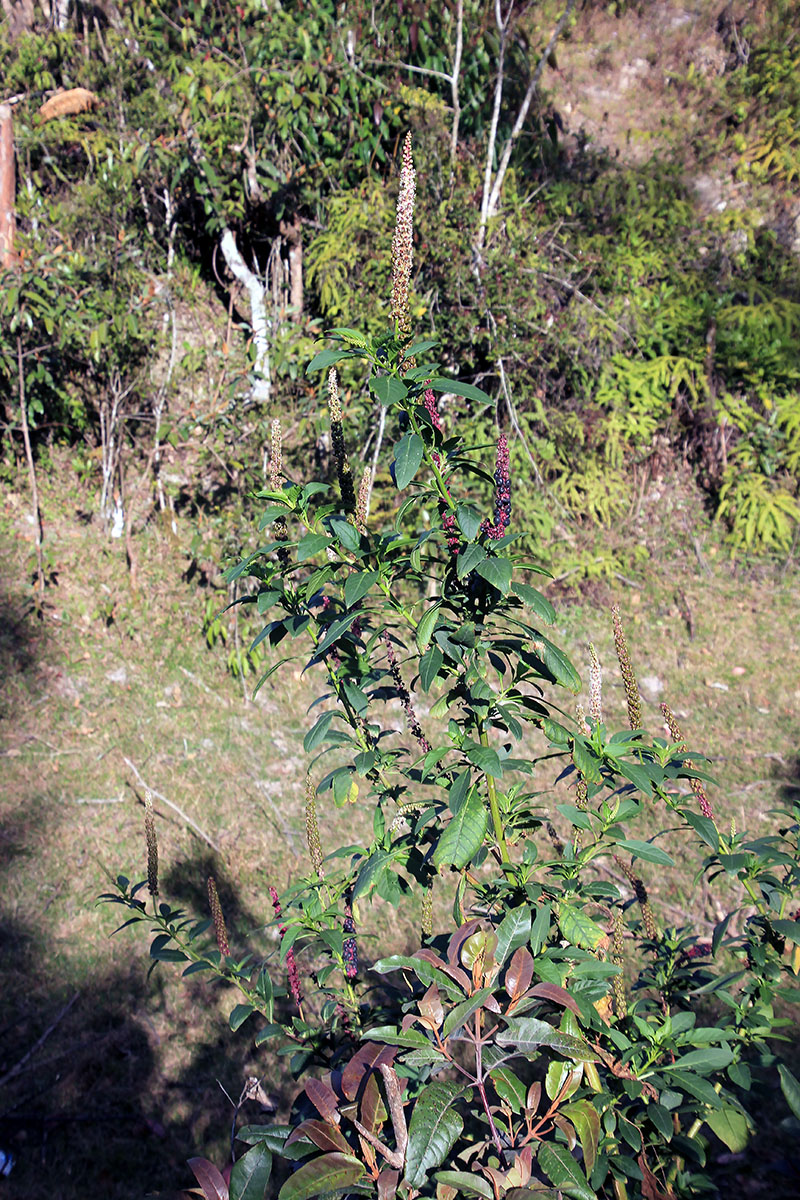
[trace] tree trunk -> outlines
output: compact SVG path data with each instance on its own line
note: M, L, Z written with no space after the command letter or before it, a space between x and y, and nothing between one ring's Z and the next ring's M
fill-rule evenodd
M4 104L0 106L0 269L11 269L15 262L14 246L16 229L15 220L15 167L13 125L13 113L10 105Z
M230 228L225 228L220 241L220 248L230 271L248 292L251 311L251 324L255 354L253 369L252 399L256 401L269 401L271 393L269 346L269 325L266 306L266 287L260 278L248 267L237 248L234 234Z
M289 284L289 302L292 313L292 319L296 322L301 322L304 302L302 227L299 217L295 215L291 223L284 221L280 221L280 232L288 244Z
M62 32L66 30L69 18L70 0L51 0L51 17L53 28L57 31Z

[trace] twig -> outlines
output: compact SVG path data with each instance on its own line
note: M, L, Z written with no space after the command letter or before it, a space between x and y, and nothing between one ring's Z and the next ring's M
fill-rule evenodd
M177 805L147 783L131 760L123 755L123 760L132 770L140 784L151 792L153 796L163 802L175 812L218 854L222 853L220 849L210 836L204 832L200 826Z
M24 1065L43 1044L70 1010L78 998L80 993L76 992L58 1014L54 1020L17 1063L4 1075L0 1077L0 1087L8 1081L21 1072Z
M80 798L73 801L76 804L95 804L97 805L123 803L124 801L124 797L114 797L112 798Z

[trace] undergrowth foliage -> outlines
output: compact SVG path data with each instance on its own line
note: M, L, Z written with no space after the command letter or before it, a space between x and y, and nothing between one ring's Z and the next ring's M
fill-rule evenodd
M279 424L275 423L260 527L266 542L229 572L231 580L256 582L238 602L252 604L267 621L255 642L294 653L275 662L260 682L298 656L322 683L303 746L309 758L305 814L310 870L282 895L269 888L276 932L262 960L238 956L212 879L206 920L172 908L159 894L157 833L151 804L146 804L147 879L136 884L121 876L111 900L152 930L151 958L210 973L241 993L229 1019L234 1030L252 1018L257 1046L275 1041L301 1087L288 1123L238 1128L241 1151L226 1176L203 1158L190 1163L206 1197L267 1196L274 1155L289 1161L279 1200L344 1193L454 1200L455 1196L670 1200L711 1191L705 1160L716 1138L738 1152L755 1127L747 1105L752 1070L775 1063L767 1040L780 1036L775 1001L797 1001L800 810L778 814L775 834L753 839L713 813L699 754L689 750L669 708L663 710L669 739L648 734L620 611L612 615L631 728L612 733L603 722L601 663L591 649L589 712L567 712L581 677L547 631L556 616L547 598L526 580L541 569L515 548L508 441L499 434L493 476L465 428L446 432L436 401L443 393L486 404L483 392L439 373L435 341L412 339L408 306L415 177L409 139L404 153L393 255L392 329L377 337L338 327L307 369L325 376L339 488L284 477ZM391 475L400 499L393 528L377 528L369 516L372 470L352 470L336 368L361 363L393 439ZM710 941L665 923L647 892L647 876L674 870L689 860L728 906ZM359 961L359 936L374 899L417 908L421 944L410 954L387 952L370 966ZM364 845L330 846L323 813L328 805L370 807L373 838ZM780 1066L786 1102L800 1117L800 1084ZM492 511L469 499L476 477L495 489ZM543 792L538 781L548 769L556 780Z

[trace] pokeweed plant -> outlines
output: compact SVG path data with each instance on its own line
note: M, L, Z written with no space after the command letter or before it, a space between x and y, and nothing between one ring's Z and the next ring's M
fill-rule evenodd
M104 896L153 929L150 957L212 973L241 993L229 1019L233 1030L258 1015L257 1045L277 1038L301 1089L289 1124L240 1127L237 1138L249 1147L229 1169L229 1179L204 1158L190 1163L207 1197L267 1195L273 1154L289 1161L279 1200L346 1193L451 1200L456 1196L672 1199L712 1190L705 1166L711 1134L738 1152L755 1126L746 1105L753 1062L773 1060L768 1044L789 1021L776 1015L776 1000L797 1001L800 808L784 814L776 834L754 838L716 822L700 768L667 706L663 714L669 738L647 736L636 679L618 608L612 620L631 728L611 733L603 721L600 663L591 649L589 711L568 715L558 696L578 692L582 681L566 655L544 631L556 618L549 600L520 576L541 569L514 550L507 439L501 433L496 447L494 512L486 514L470 499L465 481L486 475L481 448L445 429L436 398L444 392L488 404L481 390L440 375L433 340L413 340L408 313L415 180L409 138L405 143L393 256L392 328L381 337L335 328L307 371L325 371L337 487L284 478L279 422L273 424L270 475L260 526L268 540L229 572L231 579L256 581L247 601L268 619L255 643L302 645L305 664L325 681L303 744L310 761L305 800L310 871L282 895L269 888L279 943L261 960L233 953L214 881L209 881L210 919L198 920L159 899L157 836L151 803L146 803L148 879ZM393 529L370 527L371 467L355 482L347 454L336 366L347 360L366 363L369 388L395 441L390 473L401 499ZM640 872L675 870L677 857L689 861L728 901L728 912L704 942L695 928L660 925ZM372 898L419 906L420 948L383 957L367 972L359 965L356 927ZM326 801L372 809L370 843L325 847L317 807ZM433 887L451 892L453 926L441 928ZM784 1066L780 1076L789 1106L800 1118L800 1086ZM541 790L541 775L556 770L556 786Z

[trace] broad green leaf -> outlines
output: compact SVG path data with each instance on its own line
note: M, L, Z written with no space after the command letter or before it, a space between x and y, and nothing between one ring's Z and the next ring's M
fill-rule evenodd
M723 1106L722 1108L705 1116L705 1122L732 1153L741 1153L746 1147L749 1141L749 1131L747 1119L742 1111L731 1106Z
M382 875L394 860L394 852L378 848L371 853L366 861L360 868L353 891L353 900L357 900L362 897L368 895L379 883Z
M251 1015L257 1011L251 1004L237 1004L232 1010L229 1017L229 1024L232 1031L236 1031L247 1019Z
M436 1173L434 1177L437 1182L456 1189L467 1195L474 1195L483 1197L487 1200L493 1200L494 1194L491 1186L487 1180L480 1176L461 1171L442 1171Z
M459 579L463 579L476 567L487 558L487 554L484 548L476 543L465 548L458 556L456 562L457 575Z
M582 685L580 676L565 654L544 636L540 634L532 647L534 653L552 677L554 681L577 693L581 690Z
M563 937L572 945L586 949L595 950L605 936L605 931L587 916L583 909L561 902L558 908L558 924Z
M395 955L380 960L372 966L372 970L380 974L386 974L395 970L410 970L424 985L429 986L435 982L440 990L458 999L463 998L463 991L454 980L438 967L421 957Z
M497 945L495 952L495 959L498 965L503 965L508 957L516 950L527 943L531 928L531 911L529 905L522 905L509 911L496 929Z
M660 865L669 866L675 866L674 861L668 853L650 843L634 839L626 839L616 843L620 848L625 850L635 858Z
M330 544L330 538L323 534L308 533L299 541L297 549L297 556L298 562L303 562L314 556Z
M572 1123L576 1130L580 1141L587 1174L591 1175L596 1157L599 1142L600 1130L600 1115L588 1099L581 1099L562 1106L561 1111Z
M327 628L325 635L322 640L315 649L315 657L321 655L345 633L355 621L358 616L358 612L350 612L344 616L333 621Z
M596 1200L595 1194L589 1185L580 1167L567 1148L559 1143L543 1142L539 1147L537 1160L542 1169L553 1184L575 1200Z
M575 737L573 741L573 758L574 764L579 773L589 782L598 783L602 782L602 775L600 769L600 763L596 755L589 750L581 738Z
M427 386L432 390L447 394L459 395L483 404L492 404L493 402L489 396L478 387L443 377L437 377L429 381Z
M547 624L554 624L556 617L556 612L552 605L542 594L532 587L523 583L513 582L510 589L528 607Z
M335 349L327 348L318 352L309 363L306 369L307 375L315 371L327 369L342 360L361 356L350 350Z
M783 1063L778 1065L781 1087L784 1096L794 1116L800 1121L800 1083L792 1073Z
M353 523L343 516L330 516L329 523L331 532L345 550L353 552L359 550L361 536Z
M717 1047L708 1046L693 1050L682 1056L673 1064L665 1064L658 1068L662 1071L680 1071L685 1072L690 1069L701 1074L705 1074L728 1067L733 1058L733 1053L728 1045Z
M272 1155L267 1145L262 1142L255 1145L236 1161L231 1170L229 1189L230 1200L266 1200L272 1165Z
M474 743L467 748L467 757L478 769L495 779L502 779L503 771L501 761L497 752L493 748Z
M368 593L379 576L378 572L373 570L353 572L347 579L344 589L344 597L347 608L351 608Z
M426 611L420 619L415 634L417 645L421 653L425 651L429 645L436 622L441 602L442 601L438 601Z
M334 711L329 711L320 715L313 726L306 734L303 743L304 749L308 754L324 741L333 720L336 715Z
M399 491L405 489L415 476L422 462L424 451L424 444L419 436L413 433L408 433L395 445L395 456L393 466L394 483Z
M347 1188L357 1183L364 1172L364 1167L355 1157L337 1152L320 1156L304 1164L285 1181L279 1192L279 1200L311 1200L326 1193Z
M487 830L488 816L484 803L477 792L473 792L446 826L433 855L433 864L436 868L451 865L459 869L466 867L481 847Z
M581 1038L557 1029L546 1022L532 1017L506 1017L507 1028L497 1033L496 1040L498 1044L514 1047L522 1054L529 1055L543 1046L577 1062L592 1062L597 1060L597 1056L590 1046Z
M618 760L615 765L617 770L638 788L642 792L650 798L653 794L653 786L652 779L647 769L641 765L622 760Z
M530 939L531 951L535 957L539 954L548 937L551 921L551 909L549 905L540 903L536 907L536 914L532 923Z
M385 407L403 402L408 394L408 388L403 382L394 376L372 376L368 382L370 389L381 404Z
M490 557L477 565L476 571L503 595L507 594L513 575L513 566L508 558L498 557Z
M463 1121L452 1106L463 1090L452 1082L434 1081L426 1086L416 1103L409 1127L409 1139L406 1153L405 1180L410 1186L420 1190L424 1186L428 1172L443 1162L463 1128Z
M776 933L795 944L800 944L800 921L781 919L773 919L771 923Z
M425 353L429 350L434 348L439 344L438 340L423 340L413 344L404 351L404 356L406 360Z
M428 692L437 675L444 660L444 656L438 645L434 644L429 646L420 659L419 670L421 686L424 692Z
M720 845L719 834L713 820L700 814L695 813L688 810L682 810L683 817L695 830L701 838L715 853L719 853Z
M482 512L476 505L469 503L459 503L456 510L456 520L461 531L468 542L472 542L479 531L482 521Z
M442 1034L445 1038L465 1024L466 1022L483 1003L493 990L490 986L480 989L472 996L455 1006L448 1014L442 1028Z

